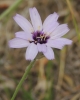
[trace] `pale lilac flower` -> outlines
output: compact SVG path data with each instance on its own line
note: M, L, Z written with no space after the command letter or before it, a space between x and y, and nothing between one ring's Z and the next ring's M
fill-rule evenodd
M24 31L16 32L15 34L15 38L9 41L9 46L12 48L20 48L27 47L26 54L25 53L26 60L32 60L37 56L38 52L42 52L45 56L46 58L50 60L54 59L54 53L52 48L62 49L64 45L69 45L73 42L71 40L64 38L61 37L66 34L69 30L68 26L66 25L68 24L65 24L59 25L58 21L57 21L59 16L58 15L58 14L54 12L54 13L49 15L45 20L42 26L42 22L39 14L36 8L34 7L35 8L30 8L29 11L32 24L26 19L20 15L18 14L17 13L15 17L14 15L14 19L17 23L23 30Z

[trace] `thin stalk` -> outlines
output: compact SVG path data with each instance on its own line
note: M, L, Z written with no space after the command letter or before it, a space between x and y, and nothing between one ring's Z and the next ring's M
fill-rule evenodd
M12 5L4 12L0 15L0 21L10 13L18 7L18 5L24 0L16 0L16 2Z
M62 84L64 73L65 64L66 54L66 47L65 47L61 50L60 59L60 65L59 72L58 85L57 84L58 88L59 89L60 89Z
M72 20L77 34L79 41L80 39L80 33L76 20L74 15L74 11L69 0L66 0L68 6L72 16Z
M28 75L35 61L36 60L33 61L28 65L26 70L25 71L25 72L20 81L17 87L16 88L16 89L11 99L12 100L14 100L18 92L21 87L21 86Z

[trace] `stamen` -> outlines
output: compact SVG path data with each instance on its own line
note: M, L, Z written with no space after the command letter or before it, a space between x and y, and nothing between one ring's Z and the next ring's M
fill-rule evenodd
M46 41L50 38L49 37L45 35L42 31L40 32L38 31L33 33L33 37L34 41L31 42L34 42L36 45L37 43L44 44L48 42Z
M40 37L35 37L38 38L42 38Z
M41 40L42 42L42 37Z
M35 44L37 44L37 41L34 41Z
M46 38L47 37L44 37L44 42Z

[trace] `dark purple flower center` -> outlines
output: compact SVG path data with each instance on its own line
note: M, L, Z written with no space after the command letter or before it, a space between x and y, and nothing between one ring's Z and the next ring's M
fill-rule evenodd
M47 42L49 38L49 36L47 36L41 31L42 32L37 31L31 34L33 34L33 39L35 40L30 42L34 42L36 45L38 43L43 44L47 43Z

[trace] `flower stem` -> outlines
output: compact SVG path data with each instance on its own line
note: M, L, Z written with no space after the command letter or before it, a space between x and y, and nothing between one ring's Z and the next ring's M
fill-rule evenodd
M27 69L26 69L24 74L21 79L17 87L16 88L16 89L11 99L12 100L14 100L22 84L28 75L35 61L34 59L27 67Z
M68 6L72 16L72 20L77 34L78 39L80 42L80 31L75 17L74 10L70 2L70 0L66 0Z
M24 0L16 0L16 2L12 5L4 12L0 15L0 20L1 20L5 17L11 12L18 7L18 5Z

